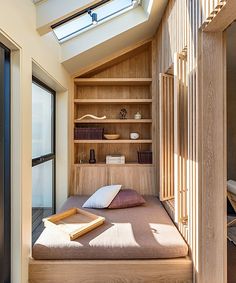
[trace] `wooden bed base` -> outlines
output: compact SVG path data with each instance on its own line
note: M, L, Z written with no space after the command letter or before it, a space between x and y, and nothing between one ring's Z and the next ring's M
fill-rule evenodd
M85 282L92 283L116 283L148 282L159 283L157 282L169 283L192 282L192 262L190 258L186 257L187 258L171 259L145 260L38 260L30 259L29 264L29 283L78 283Z

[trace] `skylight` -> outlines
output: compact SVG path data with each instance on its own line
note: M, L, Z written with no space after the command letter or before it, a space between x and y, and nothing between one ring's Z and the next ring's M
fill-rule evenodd
M108 1L101 1L101 3L91 7L91 8L81 12L79 15L75 15L53 26L51 26L59 42L65 41L73 37L94 27L99 24L109 20L114 17L124 13L138 6L141 1L127 0L110 0Z

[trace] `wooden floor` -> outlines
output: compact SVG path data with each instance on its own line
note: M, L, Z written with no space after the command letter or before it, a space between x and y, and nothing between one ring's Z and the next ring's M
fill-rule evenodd
M50 208L32 208L32 244L34 244L42 232L44 228L44 226L42 220L43 218L47 217L52 214L52 209Z

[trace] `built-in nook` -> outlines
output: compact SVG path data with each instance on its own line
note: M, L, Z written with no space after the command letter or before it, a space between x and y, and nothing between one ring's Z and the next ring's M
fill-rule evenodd
M152 111L155 106L156 94L152 84L153 79L152 60L152 41L148 41L140 46L132 48L133 50L114 59L102 66L78 77L74 78L74 97L73 106L74 112L72 124L73 128L84 127L95 127L104 129L104 134L119 134L119 139L111 140L103 139L77 139L73 135L72 146L74 150L73 159L74 173L73 171L72 193L89 193L84 189L89 190L91 194L99 185L110 184L116 182L123 184L126 187L134 187L144 194L148 194L152 193L157 195L158 192L155 186L157 182L154 172L156 145L156 111ZM142 164L138 163L138 151L149 151L153 152L152 164ZM125 164L120 165L106 164L106 155L120 155L125 156ZM87 119L79 120L83 115L91 114L100 117L106 116L105 120ZM95 152L96 164L89 164L89 159L90 149L94 149ZM125 119L120 119L120 110L124 108L127 112ZM133 139L130 138L130 133L138 133L139 139ZM141 119L135 119L135 113L141 113ZM94 176L94 178L85 178L85 176ZM142 175L136 172L142 172Z

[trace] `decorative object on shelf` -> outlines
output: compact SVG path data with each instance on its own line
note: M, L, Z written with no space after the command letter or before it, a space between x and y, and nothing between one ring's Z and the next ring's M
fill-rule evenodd
M100 117L90 114L87 114L77 119L76 120L76 121L80 121L86 118L91 118L97 120L103 120L107 118L106 116Z
M96 163L95 154L95 150L94 149L90 149L90 156L89 163L91 164L95 164Z
M77 140L101 140L103 139L104 129L105 128L93 127L75 127L74 130L74 139Z
M80 156L79 157L79 163L82 164L86 162L85 158L86 158L85 152L81 152Z
M136 120L142 119L142 116L140 112L136 112L138 113L135 113L134 118Z
M125 108L122 108L120 111L119 115L120 119L126 119L127 111Z
M135 140L139 139L140 136L139 133L135 132L131 132L133 133L130 133L130 139Z
M104 134L105 139L110 140L115 140L120 138L120 135L118 134Z
M143 164L152 164L152 151L140 151L136 152L138 153L138 163Z
M116 154L118 155L107 155L106 158L106 164L125 164L125 157L126 156L122 155Z

